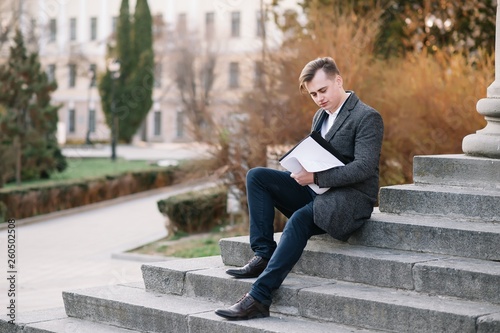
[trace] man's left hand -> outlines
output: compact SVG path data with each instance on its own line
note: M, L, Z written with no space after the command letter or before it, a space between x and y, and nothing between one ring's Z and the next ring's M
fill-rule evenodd
M314 182L314 174L306 171L306 170L303 169L302 171L296 174L292 172L290 176L297 181L297 183L303 186L305 186Z

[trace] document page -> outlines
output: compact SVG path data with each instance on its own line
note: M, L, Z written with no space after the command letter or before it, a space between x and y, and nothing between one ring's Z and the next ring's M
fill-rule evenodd
M308 136L290 151L280 159L280 163L284 168L293 173L298 173L304 169L309 172L317 172L322 171L338 166L342 166L346 165L334 155L315 140L312 136ZM327 191L330 188L321 188L315 184L308 184L316 193L321 194Z

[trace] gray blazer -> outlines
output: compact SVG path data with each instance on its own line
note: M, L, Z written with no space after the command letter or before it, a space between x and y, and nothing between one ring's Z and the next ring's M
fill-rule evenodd
M345 166L334 168L317 173L317 182L320 187L332 187L328 191L315 197L313 205L314 215L314 222L334 238L344 241L370 217L377 199L379 187L379 162L383 136L383 121L380 115L376 110L365 104L352 92L344 104L333 125L324 138L331 143L335 149L349 161ZM318 130L321 126L324 110L320 108L313 117L312 130Z

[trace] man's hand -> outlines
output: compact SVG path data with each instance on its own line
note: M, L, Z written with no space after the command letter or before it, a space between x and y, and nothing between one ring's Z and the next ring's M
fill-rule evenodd
M296 174L292 172L290 176L297 181L297 183L303 186L305 186L314 182L314 174L306 171L306 170L303 169L302 171Z

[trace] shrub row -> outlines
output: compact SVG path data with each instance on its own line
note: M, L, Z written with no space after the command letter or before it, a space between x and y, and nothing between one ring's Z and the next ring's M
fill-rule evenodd
M89 180L85 180L21 189L0 189L0 215L2 223L10 218L20 219L90 204L139 192L171 185L174 181L175 175L175 168L161 168L144 171L132 172Z
M157 202L158 208L163 215L167 217L167 228L170 236L177 232L196 233L210 231L216 226L221 224L227 217L227 189L224 187L214 187L195 192L193 191L169 197Z

